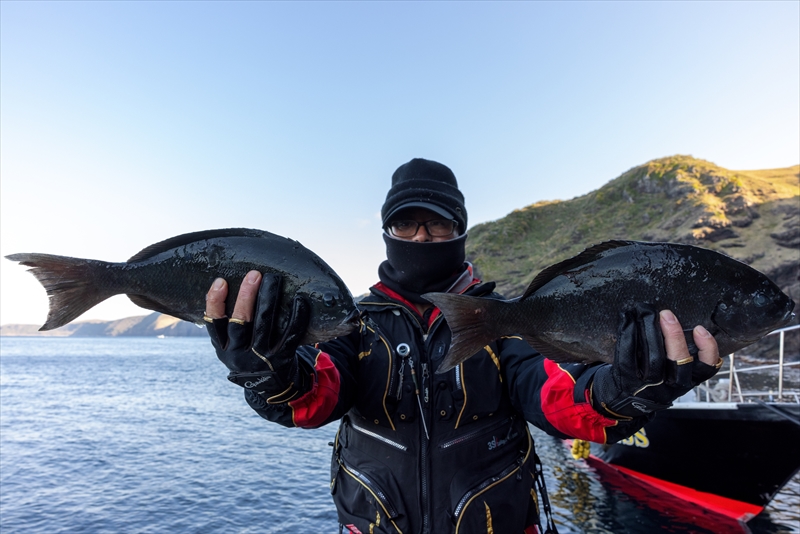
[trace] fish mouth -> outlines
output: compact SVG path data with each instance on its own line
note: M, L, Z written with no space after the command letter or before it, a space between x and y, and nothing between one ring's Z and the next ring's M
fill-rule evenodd
M305 335L301 341L301 345L313 345L317 343L328 341L335 338L348 335L360 327L360 313L358 309L354 308L338 323L318 329L316 329L310 324Z
M355 307L339 324L336 328L336 334L334 337L344 336L349 334L360 327L360 311Z
M343 326L352 325L354 326L359 324L360 312L357 308L353 308L349 314L339 323Z

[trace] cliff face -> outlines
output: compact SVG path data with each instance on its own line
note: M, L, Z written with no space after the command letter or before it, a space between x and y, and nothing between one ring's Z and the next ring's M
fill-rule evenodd
M170 316L158 313L152 313L145 316L131 317L113 321L90 321L71 323L57 329L43 332L38 331L39 325L7 325L0 327L0 336L40 336L63 337L71 336L80 337L115 336L138 336L153 337L162 335L170 337L177 336L183 337L190 336L206 336L205 329Z
M483 279L497 281L499 291L509 297L519 296L541 269L578 253L592 244L614 239L687 243L719 251L750 265L769 276L796 302L800 302L800 165L788 168L756 171L732 171L689 156L673 156L652 161L631 169L598 190L568 201L539 202L516 211L502 219L471 228L466 255L479 269ZM789 349L797 353L800 348L800 332L790 334Z

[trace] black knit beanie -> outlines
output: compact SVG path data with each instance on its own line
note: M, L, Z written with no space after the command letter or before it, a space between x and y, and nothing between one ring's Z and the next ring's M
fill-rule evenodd
M420 158L416 158L397 168L392 177L392 186L388 193L381 211L382 220L384 228L395 213L400 210L411 207L420 207L428 209L456 221L461 235L466 231L467 217L463 194L459 190L455 174L446 166L437 162Z

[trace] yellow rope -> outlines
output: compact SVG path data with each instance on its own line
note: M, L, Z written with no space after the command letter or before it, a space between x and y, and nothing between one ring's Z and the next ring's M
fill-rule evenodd
M586 459L590 454L590 442L583 440L578 439L574 439L572 445L571 453L574 459Z

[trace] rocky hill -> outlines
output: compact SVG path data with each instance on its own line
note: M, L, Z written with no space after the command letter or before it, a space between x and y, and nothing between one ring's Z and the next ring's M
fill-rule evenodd
M0 328L0 336L44 336L57 337L138 336L153 337L162 335L167 337L206 336L205 329L173 317L155 312L145 316L136 316L113 321L101 321L95 320L71 323L56 329L42 332L38 331L39 325L5 325Z
M688 243L720 251L748 264L768 275L796 302L800 303L800 165L782 169L751 171L732 171L689 156L673 156L652 161L629 170L599 189L571 200L541 202L516 210L504 218L471 228L467 248L468 259L474 263L484 279L497 281L499 291L510 297L520 295L541 269L580 252L589 245L612 239L623 239ZM205 335L204 329L168 316L153 314L108 322L92 321L70 324L50 332L39 332L36 325L7 325L0 328L0 335L103 336L165 336ZM787 352L800 359L800 334L799 330L787 335ZM776 354L777 338L773 336L752 351L756 354Z
M499 291L510 297L521 295L529 283L541 269L579 253L589 245L613 239L677 242L697 245L722 252L748 264L769 276L796 302L800 302L800 165L788 168L754 171L732 171L686 155L654 160L629 170L599 189L567 201L540 202L520 209L499 220L475 226L471 229L467 247L467 257L478 267L483 279L497 281ZM798 352L798 340L792 341L793 351Z

